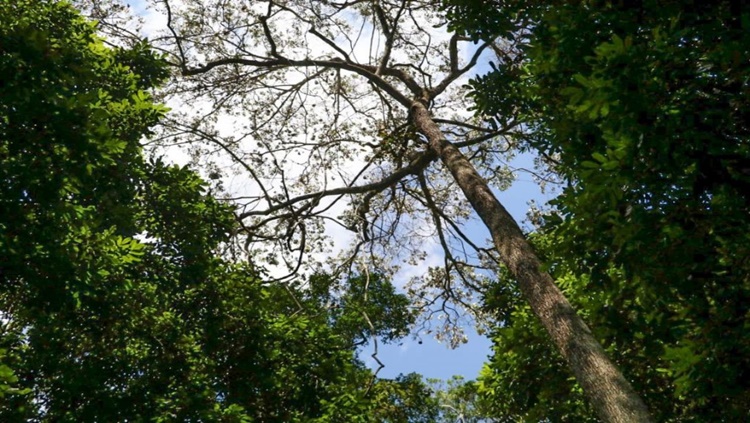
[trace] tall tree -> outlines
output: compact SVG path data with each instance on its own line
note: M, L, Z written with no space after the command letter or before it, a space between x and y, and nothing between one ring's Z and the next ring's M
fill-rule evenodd
M464 104L459 82L477 63L483 51L492 45L499 51L509 50L493 40L479 44L466 61L459 46L467 40L463 36L434 30L447 24L434 1L361 1L354 2L236 1L157 1L167 26L157 37L182 75L168 91L175 99L198 107L202 115L178 117L165 139L174 143L192 141L204 146L195 151L215 166L222 160L208 154L218 150L256 184L253 188L238 194L247 243L272 241L296 257L288 263L291 271L299 269L304 253L323 246L317 234L328 220L356 232L357 240L345 262L352 263L358 252L370 252L372 259L394 251L418 259L425 254L419 240L425 237L413 224L432 223L426 235L441 245L446 261L410 290L425 306L436 305L453 317L450 301L471 308L485 268L495 269L498 262L505 263L517 280L521 291L584 388L602 418L609 421L650 421L644 405L546 272L515 221L491 191L507 183L506 173L496 164L511 146L518 123L511 114L488 126L460 115ZM485 247L467 235L460 223L468 217L472 208L488 228L493 244ZM349 206L340 218L325 213L345 197Z
M474 82L479 107L489 118L510 108L524 111L531 130L525 147L538 152L570 185L555 202L556 210L544 219L545 242L553 268L568 281L568 292L585 310L603 338L611 339L626 367L662 421L742 421L747 405L750 349L743 331L747 324L748 273L748 212L750 155L748 101L750 8L740 2L645 1L633 2L454 2L455 22L481 39L527 28L520 66L498 66L494 72ZM502 380L500 368L515 365L505 361L531 343L514 330L498 333L498 354L493 361L495 382ZM547 361L530 364L537 371L555 373ZM529 402L551 398L548 390ZM526 328L526 318L510 325ZM559 392L576 390L571 385Z

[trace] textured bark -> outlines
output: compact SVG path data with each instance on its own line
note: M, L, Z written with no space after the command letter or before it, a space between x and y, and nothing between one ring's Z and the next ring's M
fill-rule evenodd
M417 128L428 138L431 148L449 170L473 207L490 231L495 246L502 260L517 280L520 290L543 325L584 390L600 418L606 422L649 422L653 421L644 403L616 366L608 357L585 323L575 311L548 273L541 270L541 263L516 222L494 195L488 186L465 156L445 138L423 103L416 100L411 106L412 118Z

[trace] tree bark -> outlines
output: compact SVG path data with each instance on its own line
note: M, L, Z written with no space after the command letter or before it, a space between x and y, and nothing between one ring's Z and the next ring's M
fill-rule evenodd
M423 102L413 101L411 108L413 122L420 132L426 136L432 149L449 170L474 209L490 231L494 244L503 262L515 277L520 290L543 325L567 363L601 419L606 422L653 422L645 404L613 362L609 358L586 324L575 311L548 273L541 270L541 262L526 239L517 223L498 200L470 162L455 146L446 139Z

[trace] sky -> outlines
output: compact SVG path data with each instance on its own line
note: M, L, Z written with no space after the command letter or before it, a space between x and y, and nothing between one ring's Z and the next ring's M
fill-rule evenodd
M465 328L469 341L455 349L450 349L446 343L440 343L429 335L422 335L418 341L409 337L400 342L388 345L379 344L377 358L385 365L379 372L378 377L393 378L401 374L416 372L427 378L447 379L455 375L460 375L469 380L475 379L491 351L491 341L484 336L479 335L471 328ZM523 227L529 227L523 223L531 200L542 204L549 198L549 194L543 194L538 185L528 173L516 172L516 180L508 190L498 193L499 200ZM163 27L164 19L160 14L149 12L143 0L127 0L133 10L145 19L144 31L148 32L156 28ZM522 168L533 169L533 157L526 153L515 158L510 164L513 168ZM489 234L480 223L474 223L465 230L479 240L489 238ZM372 346L365 346L359 356L369 367L376 367L375 361L369 357L373 352Z
M485 336L477 334L472 328L467 328L468 342L452 350L444 343L438 343L435 339L428 336L421 337L422 344L407 337L402 344L378 345L378 358L385 365L377 375L384 378L393 378L401 374L416 372L427 378L448 379L457 374L468 380L473 380L478 376L483 364L491 353L491 341ZM515 181L509 189L498 194L498 199L523 227L526 214L529 209L529 201L534 200L537 204L542 204L551 198L549 193L543 193L537 183L527 173L517 172ZM510 163L515 168L533 169L533 156L524 153ZM373 350L369 347L364 349L360 356L367 365L374 369L376 362L368 357ZM477 233L487 232L480 224L467 230Z

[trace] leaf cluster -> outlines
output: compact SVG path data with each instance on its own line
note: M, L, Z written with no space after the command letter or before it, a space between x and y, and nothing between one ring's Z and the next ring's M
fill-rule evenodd
M545 217L537 245L547 255L550 268L571 300L583 309L589 323L611 349L661 421L740 421L747 406L750 345L743 333L748 324L745 304L750 293L748 234L750 147L748 72L750 9L738 2L705 3L645 1L632 2L529 2L525 7L515 2L502 2L505 9L488 11L489 16L500 16L517 32L528 34L523 59L512 66L500 66L472 82L479 112L496 121L511 110L522 110L529 131L523 142L569 182L563 193L552 202L554 209ZM497 332L495 356L486 371L489 391L506 409L530 418L581 419L589 413L580 400L576 386L565 381L565 372L532 342L538 335L526 332L528 311L513 302L513 288L498 286L498 317L508 325ZM457 13L458 25L480 37L498 34L472 14L466 21ZM539 380L539 390L518 394L505 392L507 385ZM561 379L558 383L547 383L552 374Z

